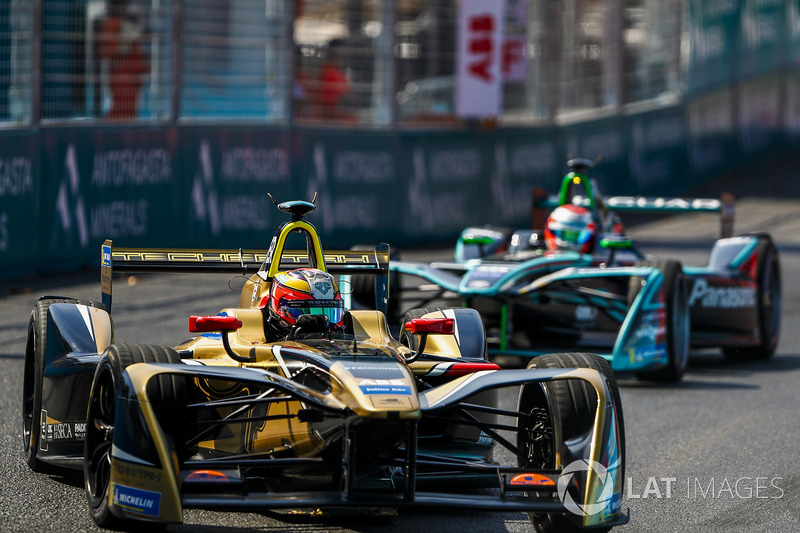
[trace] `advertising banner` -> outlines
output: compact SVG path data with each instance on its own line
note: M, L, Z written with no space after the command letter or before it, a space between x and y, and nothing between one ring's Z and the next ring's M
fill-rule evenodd
M100 245L107 238L123 242L127 246L163 246L173 235L182 210L174 192L181 186L173 162L175 151L174 138L165 131L143 129L120 131L54 129L41 134L42 172L40 179L47 185L42 189L41 202L42 254L62 263L98 260Z
M3 136L0 145L0 273L26 275L32 258L44 252L39 237L43 229L40 197L47 186L40 178L38 154L30 137Z
M273 204L268 195L272 195L278 202L301 199L310 200L292 178L290 136L283 132L261 128L208 128L182 129L176 164L181 170L181 185L175 190L176 200L180 207L181 215L172 240L198 247L220 246L236 248L266 248L275 227L286 218Z
M456 64L455 107L457 116L468 118L492 117L500 114L502 97L502 74L501 69L504 27L505 2L501 0L462 0L459 5L457 36Z
M629 137L627 141L627 165L631 180L631 190L635 195L646 190L648 194L665 195L677 195L686 190L691 181L686 150L686 130L684 112L680 105L629 116L625 122Z
M742 163L741 153L736 148L735 102L732 89L727 87L693 98L687 105L688 127L688 152L692 176L724 172Z
M739 2L733 1L709 2L693 0L689 2L689 39L691 43L689 62L688 86L690 92L698 91L732 82L736 74L737 56L737 42L739 34Z
M740 37L738 43L737 65L739 78L772 70L786 60L784 52L788 48L783 45L785 39L784 30L787 25L785 7L782 2L766 2L762 0L743 0L740 17Z
M743 155L749 157L756 157L768 155L776 151L780 147L781 134L780 129L782 120L781 105L781 77L774 75L760 78L756 80L741 84L739 89L738 110L737 114L740 149Z

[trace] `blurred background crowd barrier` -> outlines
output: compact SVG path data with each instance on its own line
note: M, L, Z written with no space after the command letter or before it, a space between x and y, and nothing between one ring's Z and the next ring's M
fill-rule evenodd
M329 248L379 240L403 246L448 243L463 226L488 223L522 226L528 223L532 187L556 188L569 156L603 157L594 174L607 194L675 195L724 172L796 149L800 140L800 0L396 0L0 0L0 263L0 277L99 262L99 245L107 236L126 246L265 247L280 216L267 200L267 191L280 200L319 198L319 208L311 217ZM463 73L490 78L496 93L484 102Z

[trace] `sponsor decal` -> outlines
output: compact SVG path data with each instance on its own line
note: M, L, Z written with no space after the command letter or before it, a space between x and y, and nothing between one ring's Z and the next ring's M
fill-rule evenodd
M83 440L86 432L86 422L63 422L53 421L48 418L46 409L42 411L41 426L40 451L48 451L47 442L51 442L69 440Z
M631 208L635 207L644 208L661 208L693 210L721 210L721 201L717 199L687 198L647 197L619 196L606 198L606 204L611 208Z
M346 368L355 378L364 378L362 384L372 383L377 379L388 382L403 382L405 375L401 369L394 365L384 365L386 366L357 364L352 366L346 366Z
M263 230L270 227L268 201L266 197L254 198L250 195L233 195L220 193L217 183L210 144L205 138L200 145L198 169L194 177L191 193L191 198L195 221L208 230L213 236L217 236L224 230ZM272 182L284 180L282 158L286 156L279 150L274 153L270 151L243 149L233 149L223 153L222 174L221 181L245 183L254 182Z
M197 470L192 472L186 476L185 481L215 482L225 482L229 481L228 476L221 472L214 470L204 469L202 470Z
M321 293L326 294L331 290L332 286L329 282L318 281L314 283L314 288L318 291L323 292Z
M101 253L102 263L102 267L111 267L111 247L103 244Z
M224 150L222 155L221 174L222 181L227 182L252 183L276 183L285 181L289 176L289 159L287 151L282 148L235 147Z
M211 151L208 139L201 142L199 157L199 168L194 178L191 195L196 221L203 223L208 222L211 233L214 237L220 234L221 228L218 203L218 197L214 179L214 172Z
M638 340L646 340L654 342L662 330L658 325L652 323L644 325L638 329L634 333L634 338Z
M333 171L333 177L338 183L357 184L389 184L395 179L395 159L393 153L386 151L375 152L355 151L345 151L334 156Z
M41 410L40 428L39 451L48 451L47 436L47 410Z
M80 246L83 248L87 246L89 241L89 225L83 198L80 188L80 176L76 158L74 145L70 144L67 149L65 164L65 170L60 183L55 208L61 228L70 241L73 234L73 226L77 229ZM60 239L58 231L53 233L54 244Z
M502 65L503 39L505 32L505 2L487 2L480 0L463 0L459 3L456 51L457 64L456 69L455 104L457 115L468 117L496 116L500 113L502 97Z
M155 482L157 483L161 481L161 472L153 469L147 469L126 464L124 464L118 461L114 461L114 466L117 473L125 477L127 481L134 482L134 480L140 482Z
M579 516L592 516L603 512L612 513L618 509L621 503L621 492L614 493L619 465L619 460L608 467L591 460L577 460L566 466L557 482L557 495L568 511ZM576 472L585 472L589 475L594 474L599 480L601 484L601 490L593 503L579 504L575 502L567 489L573 477Z
M705 308L724 309L738 309L755 307L756 303L756 289L753 287L741 287L737 286L721 287L710 286L707 280L703 278L699 278L695 280L689 302L689 306L692 307L698 305Z
M384 380L380 379L376 380L369 379L365 379L360 382L359 387L362 392L367 395L378 394L411 395L411 388L403 379L392 379Z
M522 473L514 476L509 482L510 485L521 486L540 486L538 487L546 486L553 487L557 485L551 478L537 473Z
M662 343L650 346L642 347L634 347L629 350L629 358L632 363L650 359L655 359L661 357L666 351L666 345Z
M478 446L479 445L487 446L493 444L494 440L483 431L481 431L477 441Z
M85 248L92 238L112 238L124 236L138 236L146 234L149 229L149 202L145 198L120 200L94 204L88 210L81 189L81 178L74 145L68 145L64 166L65 171L59 186L55 209L58 216L52 239L54 246L72 242L76 233L81 248ZM163 163L163 157L168 158L168 153L162 150L154 150L154 158L158 163L149 162L150 152L134 151L112 152L95 156L93 172L90 187L96 189L129 186L148 186L172 182L168 162Z
M112 490L111 503L128 511L154 517L159 516L160 500L161 495L160 493L129 487L112 482Z
M34 189L31 158L23 157L16 157L9 159L0 159L0 197L14 197L34 193Z
M170 184L172 180L170 154L168 150L159 148L149 150L137 149L133 150L127 149L96 153L94 157L91 184L92 188L124 187L131 186L148 186L166 184Z
M411 395L411 388L407 386L397 386L391 385L387 386L383 385L361 385L360 388L363 393L367 395L380 394L405 395Z

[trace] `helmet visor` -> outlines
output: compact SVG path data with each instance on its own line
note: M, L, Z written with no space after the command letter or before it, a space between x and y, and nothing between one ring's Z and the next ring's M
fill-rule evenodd
M338 323L342 322L344 311L344 302L340 299L332 299L322 300L314 299L292 300L282 299L279 305L279 311L286 316L295 320L304 314L326 315L331 323Z
M593 231L590 229L582 229L580 230L565 228L553 229L550 230L556 239L568 243L582 245L588 242L593 235Z

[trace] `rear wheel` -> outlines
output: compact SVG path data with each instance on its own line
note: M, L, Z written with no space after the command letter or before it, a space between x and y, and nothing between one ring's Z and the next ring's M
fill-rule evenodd
M37 455L41 445L42 413L42 397L43 377L46 360L47 328L47 321L48 309L52 304L61 303L79 303L77 299L65 298L45 298L39 300L35 305L31 313L26 344L23 374L23 399L22 403L23 439L23 452L25 461L33 471L40 472L50 471L53 467L39 459ZM92 307L103 308L102 304L86 301L80 303Z
M524 426L518 433L518 445L526 457L519 460L519 466L540 469L554 469L565 466L556 464L556 453L554 435L554 417L559 420L564 442L584 436L593 429L598 396L590 384L580 379L572 379L524 385L520 388L519 411L526 414ZM625 436L623 415L619 391L615 376L609 364L604 358L588 353L560 353L542 355L534 358L527 367L533 369L588 368L599 371L605 376L614 406L619 433L618 448L622 460L617 475L624 480ZM535 532L562 532L582 531L582 528L561 514L549 513L528 513ZM607 531L611 529L593 528L592 531Z
M780 267L777 249L771 242L764 254L759 258L757 274L757 294L758 298L757 305L760 344L753 347L731 348L724 348L723 352L727 359L736 361L753 360L765 360L771 358L777 348L780 330L781 310L782 301Z
M690 330L688 301L682 266L680 262L672 260L659 260L650 264L659 269L663 276L665 308L667 362L666 366L650 371L641 371L636 374L639 379L664 383L677 382L682 379L688 365Z
M158 346L116 344L108 347L95 372L89 399L84 454L84 477L87 496L94 521L101 527L118 528L133 521L113 515L109 506L109 487L112 464L111 453L113 441L117 399L124 369L135 363L164 363L177 364L181 362L179 355L172 349ZM161 420L162 427L168 428L171 433L180 427L178 414L180 406L185 405L183 383L180 378L166 375L152 379L148 385L148 395L157 414L163 416L166 411L168 419Z

